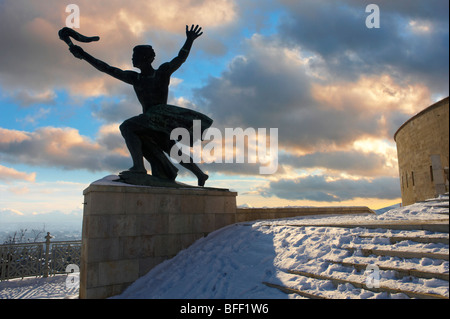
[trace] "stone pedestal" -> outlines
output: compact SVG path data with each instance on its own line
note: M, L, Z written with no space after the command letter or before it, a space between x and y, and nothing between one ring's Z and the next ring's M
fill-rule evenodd
M186 248L198 239L213 231L235 222L236 214L236 193L226 190L206 188L171 188L132 186L120 183L99 181L90 185L83 193L85 200L82 237L82 251L80 273L80 298L105 298L119 294L128 286L164 260L174 257L179 251Z

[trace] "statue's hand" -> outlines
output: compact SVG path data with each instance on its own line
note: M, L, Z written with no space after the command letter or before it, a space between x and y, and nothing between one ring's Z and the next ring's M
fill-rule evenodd
M83 59L85 53L83 49L80 47L76 45L71 45L73 46L70 46L69 50L76 58Z
M201 32L202 28L197 25L194 28L194 25L191 26L190 31L187 25L186 26L186 35L188 39L193 41L194 40L203 34L203 32Z

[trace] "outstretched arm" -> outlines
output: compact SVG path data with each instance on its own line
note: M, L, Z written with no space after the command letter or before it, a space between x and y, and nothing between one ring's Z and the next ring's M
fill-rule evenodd
M203 29L197 25L197 26L192 25L190 30L189 31L187 24L186 26L186 36L187 38L185 43L181 49L178 56L185 59L186 60L188 56L193 43L195 39L196 39L204 33L200 31Z
M137 78L137 73L133 71L124 71L118 68L113 67L102 61L95 58L86 52L80 47L76 45L72 45L69 49L72 54L77 58L86 60L90 64L98 70L116 78L124 82L129 84L133 84L135 79Z
M186 40L177 57L176 57L169 63L171 72L172 73L180 67L186 60L188 56L192 46L194 40L201 36L204 33L200 31L203 29L197 25L194 28L194 25L191 26L190 31L187 25L186 26Z

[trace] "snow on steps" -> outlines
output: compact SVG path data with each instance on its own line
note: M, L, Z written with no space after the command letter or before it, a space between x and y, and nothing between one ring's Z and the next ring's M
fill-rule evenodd
M428 258L439 259L448 261L449 257L448 253L437 253L429 251L425 251L421 250L420 251L402 250L394 250L388 249L386 250L374 248L350 247L345 246L342 248L351 251L358 251L365 256L373 255L382 256L387 256L405 258Z
M331 281L333 285L337 287L340 284L349 284L358 289L368 290L375 292L385 292L391 294L404 294L411 298L428 299L448 299L448 297L436 294L424 292L416 291L412 291L385 286L380 285L379 287L368 287L364 280L364 278L359 280L355 280L336 278L331 276L315 274L302 271L290 270L285 271L290 274L312 278L320 280L325 280ZM275 288L287 293L295 293L308 298L326 299L330 299L332 298L323 295L315 294L311 294L305 291L300 291L300 290L282 286L265 282L262 283L268 286Z
M334 227L353 228L376 229L405 230L423 230L427 231L436 232L449 233L449 218L441 218L443 219L431 220L423 220L401 221L384 220L367 222L353 223L331 223L297 224L287 225L285 226L298 227ZM274 226L272 225L266 225L269 226Z
M295 269L287 269L281 271L290 275L300 277L305 277L314 280L318 286L323 285L328 281L336 288L340 285L350 285L362 291L382 292L390 295L405 296L410 298L429 299L449 299L448 294L440 294L433 292L428 292L426 288L422 285L411 283L410 289L400 288L396 288L393 280L382 281L389 283L373 287L367 286L365 270L370 266L374 264L369 257L372 255L381 256L388 256L399 257L403 259L403 266L396 267L394 266L377 265L379 271L393 274L397 279L401 279L403 282L412 281L412 277L425 278L423 279L449 281L449 274L432 271L410 268L407 267L407 260L413 258L431 258L438 262L449 261L448 247L449 243L448 228L448 221L447 224L447 234L437 232L431 235L415 236L386 236L383 234L357 234L356 236L369 239L384 237L389 242L388 247L363 248L363 246L356 247L350 247L343 245L342 248L354 254L353 258L362 255L365 257L356 261L345 261L347 258L342 261L330 260L322 261L325 263L341 265L347 269L347 272L333 272L333 275L327 275L314 273L314 270L307 271ZM266 286L277 289L288 294L295 294L305 298L316 299L333 299L339 296L335 294L329 295L326 292L301 290L297 288L293 288L283 285L267 282L262 282ZM393 249L389 246L403 241L411 241L419 243L429 243L445 245L447 253L438 253L422 249L416 250L403 250ZM346 227L347 225L294 225L291 226L300 227L322 226L329 227ZM383 225L377 224L377 229L393 229L388 224ZM348 225L350 227L361 227L361 225ZM376 227L373 225L369 225L368 229ZM296 279L291 278L287 281L296 281ZM420 230L428 227L416 227ZM360 272L360 275L352 275L356 272ZM426 222L422 221L422 226L424 226ZM360 292L358 296L365 295ZM394 285L388 285L391 281ZM436 223L429 223L435 226Z

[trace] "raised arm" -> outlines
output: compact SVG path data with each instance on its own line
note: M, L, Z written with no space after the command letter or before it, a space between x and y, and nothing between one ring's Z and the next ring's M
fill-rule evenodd
M188 56L195 38L196 39L204 33L200 31L203 29L197 25L196 26L192 25L190 30L189 31L187 24L186 26L186 41L182 48L181 49L178 56L185 59L186 60Z
M124 71L118 68L113 67L102 61L95 58L86 52L80 47L73 44L69 49L72 54L77 58L82 59L86 61L98 70L107 74L115 78L124 82L132 85L137 77L137 72L131 71Z
M203 29L197 25L196 26L192 25L190 30L186 24L186 40L177 57L175 57L172 61L168 63L168 67L170 68L170 72L172 73L180 67L186 60L189 55L194 40L201 36L204 33L200 31Z

